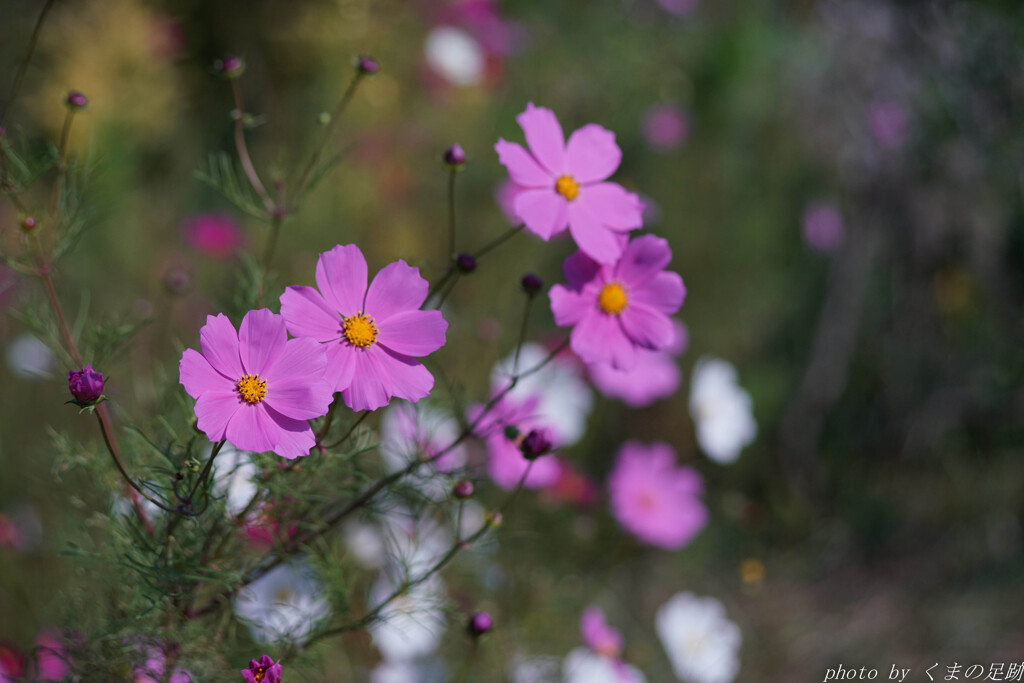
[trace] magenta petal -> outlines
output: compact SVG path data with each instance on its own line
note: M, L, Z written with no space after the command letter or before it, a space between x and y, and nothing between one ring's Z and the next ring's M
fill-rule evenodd
M273 450L278 440L278 428L274 422L267 413L266 407L262 404L249 404L243 403L227 423L226 435L227 441L240 450L262 453Z
M587 124L574 132L570 137L566 147L565 158L566 171L579 183L590 183L604 180L613 174L620 164L622 155L616 142L614 133L596 124Z
M593 310L594 306L593 299L560 285L554 285L549 292L552 313L556 324L562 327L577 324L586 313Z
M206 325L200 329L200 342L203 355L216 370L227 377L239 378L244 374L239 354L239 341L235 328L227 317L222 313L215 316L208 316Z
M600 218L601 222L607 227L617 231L626 231L642 227L643 221L642 215L644 206L637 195L629 192L619 185L614 183L598 183L582 186L576 201L585 205L590 214Z
M525 224L528 229L546 241L552 236L564 230L568 220L568 203L565 198L560 195L551 188L525 190L519 193L515 199L514 206L517 217Z
M356 363L356 355L363 352L354 349L346 343L331 343L326 345L327 366L324 375L324 381L336 392L341 392L349 386L354 375Z
M635 287L642 284L661 271L669 264L672 255L668 243L665 239L652 235L643 235L630 241L623 252L622 257L615 269L615 277L630 286Z
M532 102L527 105L526 110L515 118L523 130L532 155L556 178L565 172L564 155L565 143L562 129L554 113L547 108L534 106Z
M227 426L235 414L244 403L237 392L231 391L223 392L205 392L197 400L195 407L198 428L209 437L211 441L219 441L225 439Z
M299 420L308 420L325 415L333 394L332 388L325 382L319 379L314 380L293 378L268 384L268 391L264 402L278 412L288 417Z
M367 287L367 265L361 250L355 245L337 245L332 249L321 254L317 262L315 279L318 288L328 302L342 315L349 316L362 310Z
M265 309L251 310L246 313L239 328L240 355L243 367L248 373L263 375L268 365L273 363L284 348L287 340L287 332L284 317Z
M272 407L267 406L266 415L273 423L275 429L274 434L276 438L276 442L272 449L277 455L290 459L307 456L315 444L315 436L308 422L291 418L277 412Z
M268 397L274 383L299 379L313 383L322 378L327 366L326 350L325 345L310 337L301 337L296 339L288 340L283 349L274 360L272 364L265 367L263 377L268 383Z
M632 302L647 306L668 315L676 313L682 305L686 294L686 289L681 277L676 272L660 272L643 285L630 292L630 298Z
M189 395L195 398L208 391L220 392L231 391L238 379L228 378L216 371L203 355L192 349L186 349L183 353L179 366L180 382L184 387Z
M591 258L581 251L577 251L566 259L563 264L563 274L571 287L578 290L593 279L600 271L602 266Z
M445 346L447 325L440 311L433 310L429 311L409 310L390 317L379 325L378 343L397 353L409 356L425 356Z
M388 404L392 391L393 385L389 377L381 369L372 357L377 350L372 347L366 350L352 351L351 358L354 368L351 382L342 392L342 396L345 403L349 408L356 411L367 410L375 410Z
M499 162L505 166L513 183L520 186L530 188L553 187L555 180L554 176L541 166L527 150L518 144L499 139L495 146L495 150L499 156Z
M675 337L671 321L666 315L642 304L634 303L626 307L619 316L622 327L631 340L640 346L650 349L663 349L669 346Z
M434 379L431 373L418 361L412 358L391 352L381 346L380 352L372 355L374 360L382 372L386 372L392 383L391 395L415 402L429 395L434 383Z
M608 363L619 369L632 369L636 360L636 349L623 332L619 324L618 318L595 311L591 314L584 316L574 328L570 336L571 348L585 363Z
M341 316L323 297L315 288L303 286L289 286L280 296L281 314L286 322L288 330L294 337L310 337L322 341L338 338L341 333Z
M429 292L429 284L420 274L419 269L408 265L403 259L383 267L374 278L367 291L364 312L375 319L378 326L384 325L388 318L403 311L420 309Z
M568 214L570 232L579 248L594 260L604 264L612 264L619 258L623 250L623 244L618 234L614 231L606 227L600 219L592 214L586 206L577 201L570 203Z

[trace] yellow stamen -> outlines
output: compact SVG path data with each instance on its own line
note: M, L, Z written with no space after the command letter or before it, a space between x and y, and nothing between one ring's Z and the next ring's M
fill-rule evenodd
M579 185L572 176L564 175L557 179L555 186L555 190L569 201L575 200L579 193Z
M602 287L598 297L598 306L603 312L614 315L620 314L626 307L628 303L625 289L618 282L609 282Z
M237 388L242 398L249 404L255 404L261 402L265 397L267 393L267 386L265 380L260 379L259 375L247 374L241 377L237 383Z
M361 311L354 315L344 319L342 331L348 342L354 346L365 348L371 346L376 340L378 333L377 329L372 318L363 314Z

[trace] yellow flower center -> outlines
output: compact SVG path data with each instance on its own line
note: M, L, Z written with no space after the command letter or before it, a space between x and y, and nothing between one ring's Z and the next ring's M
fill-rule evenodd
M258 683L264 679L267 667L258 667L254 673L254 677L257 682Z
M242 398L249 404L255 404L261 402L265 397L267 393L266 380L261 380L258 374L245 374L237 381L237 388Z
M598 297L598 306L603 312L614 315L620 314L626 307L628 302L625 289L618 282L609 282L602 287Z
M354 346L365 348L373 344L377 337L378 331L372 318L363 314L361 311L353 315L344 319L342 331L348 342Z
M576 199L579 193L579 185L572 176L564 175L557 179L555 186L555 190L569 201Z

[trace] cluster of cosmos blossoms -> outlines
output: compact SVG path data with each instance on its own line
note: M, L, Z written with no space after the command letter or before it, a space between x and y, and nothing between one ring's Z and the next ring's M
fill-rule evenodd
M675 318L687 293L681 277L667 269L672 255L667 241L653 234L630 235L642 226L644 205L637 195L608 180L622 161L613 133L593 123L578 129L566 140L554 112L531 104L517 117L528 146L500 140L494 147L513 185L506 196L524 229L546 241L568 230L578 250L563 262L564 281L548 291L555 324L569 329L570 355L540 344L523 343L493 370L491 401L469 406L466 419L486 451L488 476L501 488L546 489L567 500L583 504L596 498L598 486L558 454L582 439L593 403L592 387L635 408L674 394L681 379L675 359L688 345L687 329ZM430 395L435 379L419 360L444 346L448 324L440 311L423 309L430 288L417 269L400 260L385 266L370 280L366 260L357 245L339 245L319 255L314 287L289 286L280 297L280 314L264 309L248 311L237 329L225 315L210 316L200 331L200 351L186 349L180 361L180 382L195 401L198 428L214 442L227 441L239 452L272 452L289 459L308 455L317 442L309 420L326 415L334 400L356 412L388 408L381 423L381 453L389 470L398 471L412 458L445 475L463 471L472 461L458 438L458 421L436 405L410 406ZM607 483L608 501L616 520L641 542L668 549L681 549L699 533L707 521L702 479L695 469L679 465L669 444L630 442L621 447ZM735 382L735 372L725 361L699 361L689 399L701 447L717 463L731 462L756 433L748 396ZM566 680L643 680L643 674L621 661L621 638L597 611L587 611L582 622L586 646L565 660ZM689 670L685 654L679 664L669 643L691 643L672 628L672 618L659 616L658 629L678 674L699 683L731 680L737 666L738 630L714 657L726 667L713 674ZM408 643L410 633L393 634L385 627L370 631L388 666L403 666L437 648L437 634L424 634L412 655L394 643ZM242 672L247 681L278 681L281 667L265 657ZM273 641L292 625L288 619L267 631L275 616L268 613L257 639ZM543 284L524 279L524 288L533 295ZM419 588L439 594L439 581L432 580ZM303 627L324 616L319 606Z

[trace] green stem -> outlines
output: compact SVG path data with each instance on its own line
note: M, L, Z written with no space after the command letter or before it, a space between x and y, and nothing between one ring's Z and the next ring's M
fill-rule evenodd
M32 57L37 46L40 33L45 20L52 7L55 3L55 0L47 0L37 20L31 35L26 55L16 75L10 96L6 102L0 116L0 126L5 122L8 114L19 93Z

